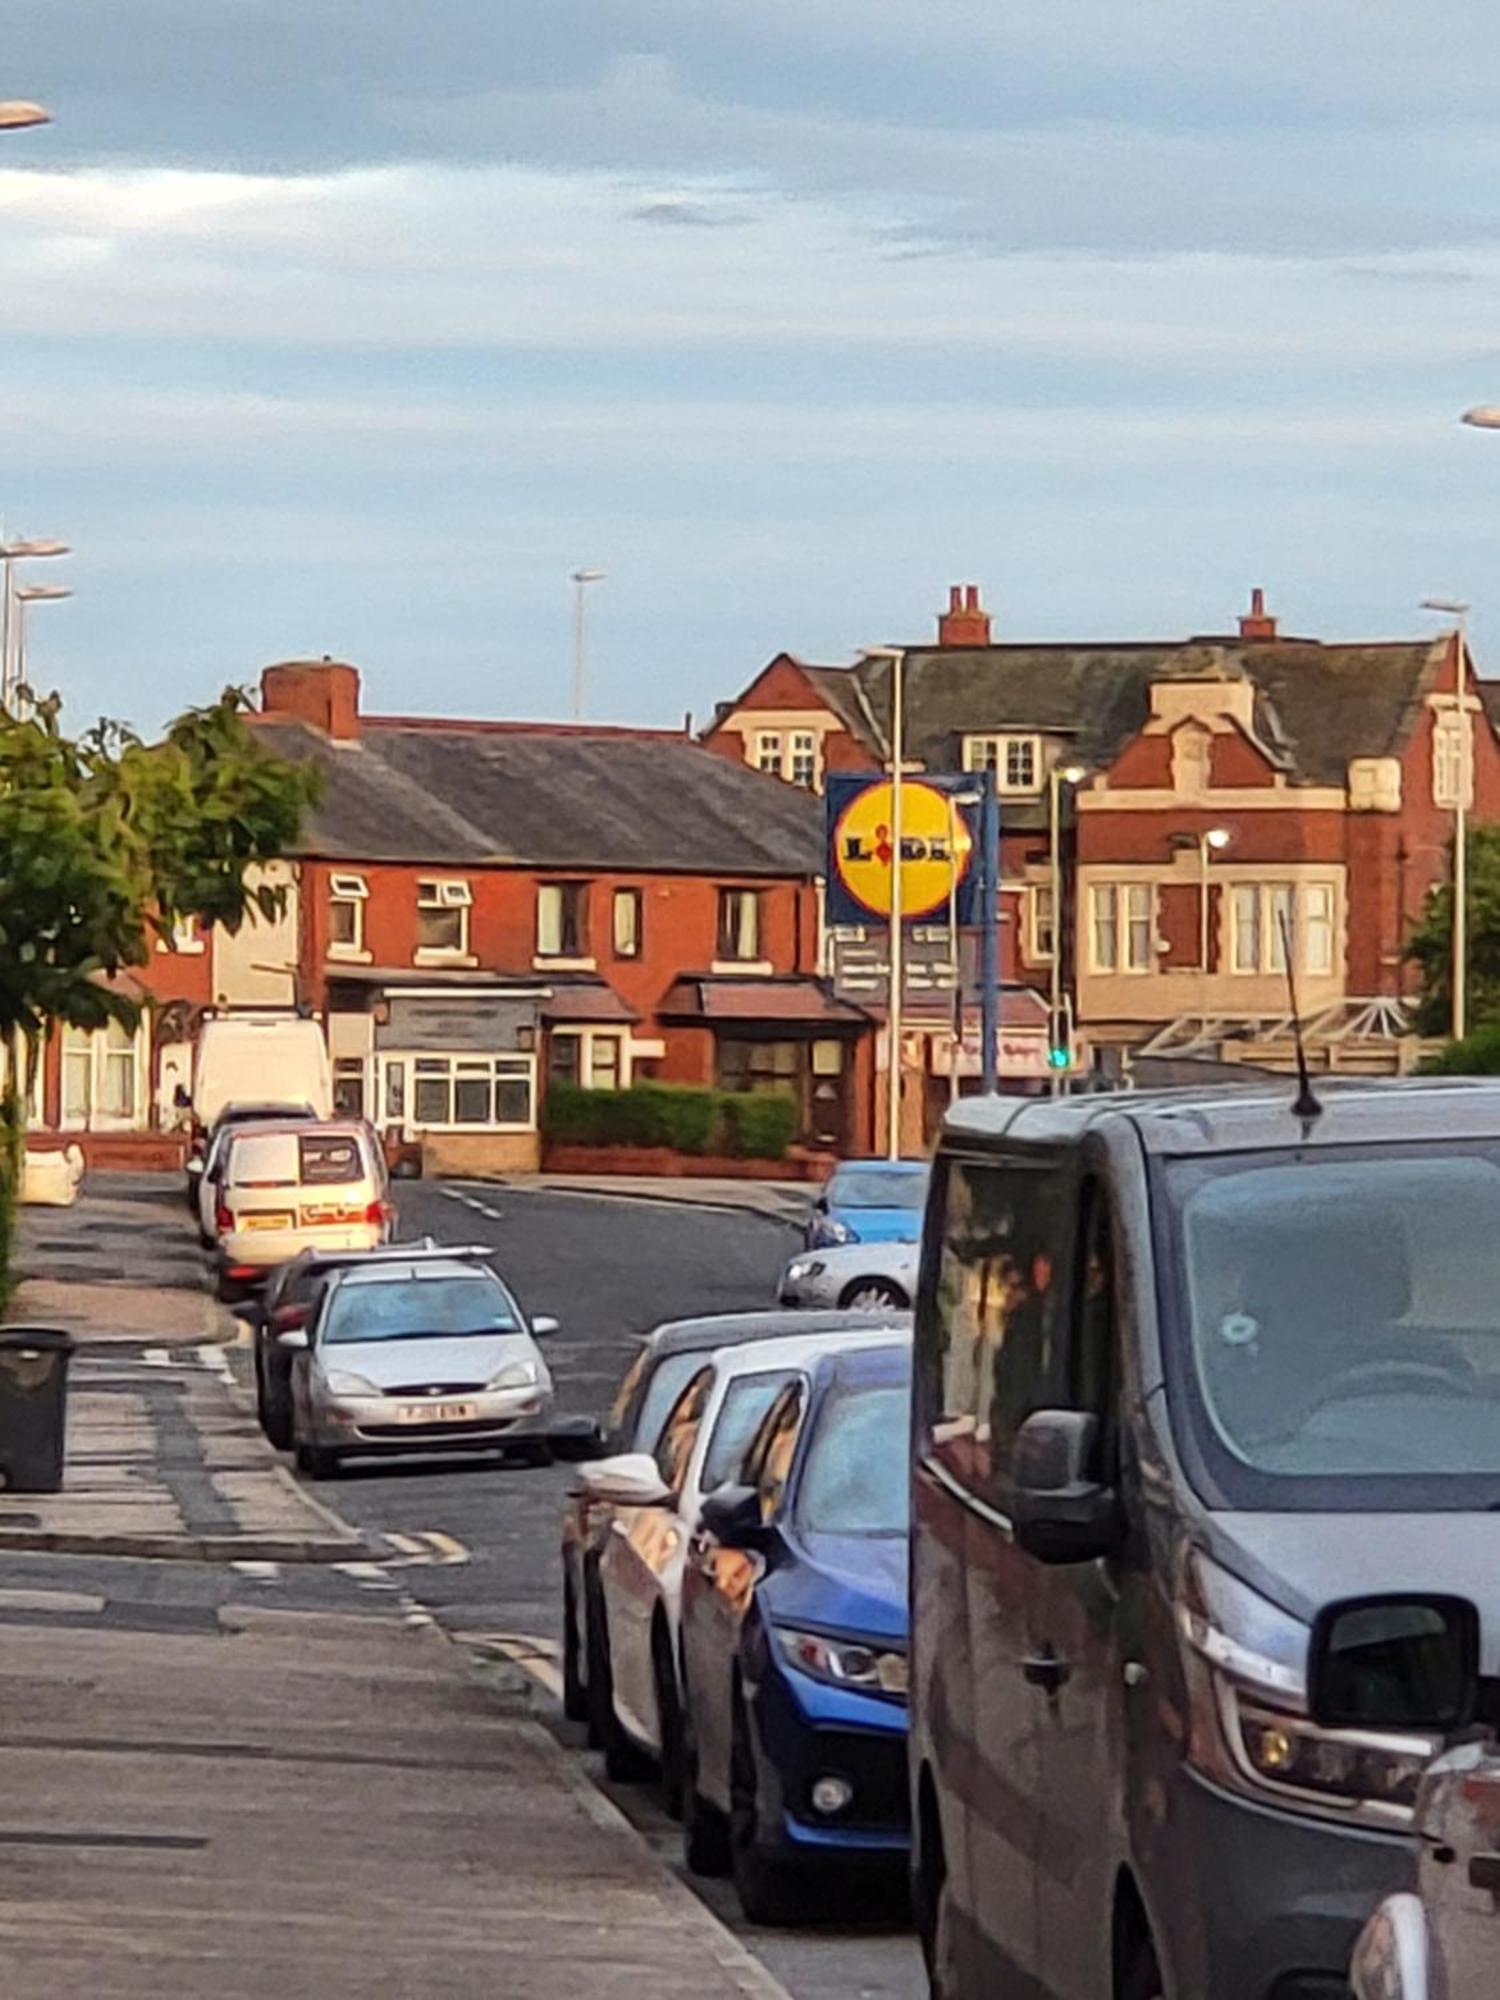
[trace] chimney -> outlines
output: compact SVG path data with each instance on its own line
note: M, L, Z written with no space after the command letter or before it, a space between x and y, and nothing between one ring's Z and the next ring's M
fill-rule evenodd
M1257 587L1252 590L1249 612L1239 618L1239 631L1241 639L1248 642L1271 643L1278 639L1278 623L1275 617L1267 614L1263 588Z
M302 721L336 741L357 741L360 732L359 715L360 677L357 669L351 665L335 662L326 656L321 662L297 661L279 663L265 668L260 679L263 714Z
M964 586L954 585L950 589L948 610L940 616L938 623L938 643L942 648L985 647L991 644L991 617L982 607L978 585L969 584Z

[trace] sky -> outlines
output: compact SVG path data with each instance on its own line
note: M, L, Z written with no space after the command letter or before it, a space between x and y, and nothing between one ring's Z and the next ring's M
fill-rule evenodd
M1500 19L1485 0L877 0L421 0L0 0L0 95L46 102L56 124L0 138L0 520L8 534L65 538L76 553L33 573L76 594L32 613L32 679L63 690L75 721L105 712L148 726L281 658L330 654L359 664L372 708L531 717L569 712L574 568L605 571L590 593L589 716L606 721L700 723L779 649L838 663L864 644L925 641L952 582L980 583L1001 638L1158 638L1229 629L1257 583L1289 631L1328 638L1407 637L1430 628L1422 597L1468 599L1480 669L1500 676L1500 436L1459 427L1459 411L1500 394Z

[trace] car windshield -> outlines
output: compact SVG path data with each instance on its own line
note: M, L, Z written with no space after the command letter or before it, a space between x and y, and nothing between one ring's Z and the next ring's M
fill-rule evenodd
M1269 1154L1172 1165L1166 1172L1174 1242L1166 1263L1177 1295L1169 1348L1187 1367L1186 1409L1211 1477L1232 1504L1266 1507L1397 1507L1493 1505L1500 1500L1500 1147L1447 1147Z
M885 1169L870 1167L843 1167L836 1171L828 1186L827 1201L830 1208L868 1209L918 1209L925 1203L929 1169L924 1165L914 1165L909 1168Z
M822 1405L798 1483L793 1514L802 1532L847 1535L905 1535L909 1518L907 1463L910 1395L904 1384L834 1392Z
M476 1275L378 1281L342 1285L334 1295L320 1336L321 1343L330 1345L430 1337L454 1338L521 1331L520 1315L505 1289L490 1276Z

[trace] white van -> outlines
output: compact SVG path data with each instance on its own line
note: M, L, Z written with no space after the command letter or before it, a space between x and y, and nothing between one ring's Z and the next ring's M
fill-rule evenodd
M318 1022L294 1016L246 1016L216 1018L204 1024L197 1047L192 1104L195 1123L205 1129L212 1126L226 1106L241 1102L309 1107L320 1120L331 1117L333 1109L332 1075L325 1038Z
M382 1153L371 1129L361 1121L251 1125L231 1137L218 1179L214 1215L219 1296L230 1301L259 1285L273 1268L307 1249L338 1252L372 1250L388 1241L394 1217Z

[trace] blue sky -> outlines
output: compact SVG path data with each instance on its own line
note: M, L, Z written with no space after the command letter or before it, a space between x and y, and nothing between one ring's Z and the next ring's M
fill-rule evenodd
M1500 396L1500 23L1484 0L1049 0L756 0L556 0L531 8L465 0L11 0L0 92L49 102L53 129L0 137L0 516L9 531L68 538L74 600L34 614L34 674L78 705L151 722L278 657L329 652L360 664L375 707L529 715L567 712L572 567L606 570L593 598L592 714L651 723L704 715L780 648L840 661L864 643L925 638L951 581L981 582L1003 637L1156 637L1227 628L1257 582L1290 629L1334 638L1422 632L1421 596L1469 597L1481 666L1500 674L1500 438L1458 429L1458 410Z

